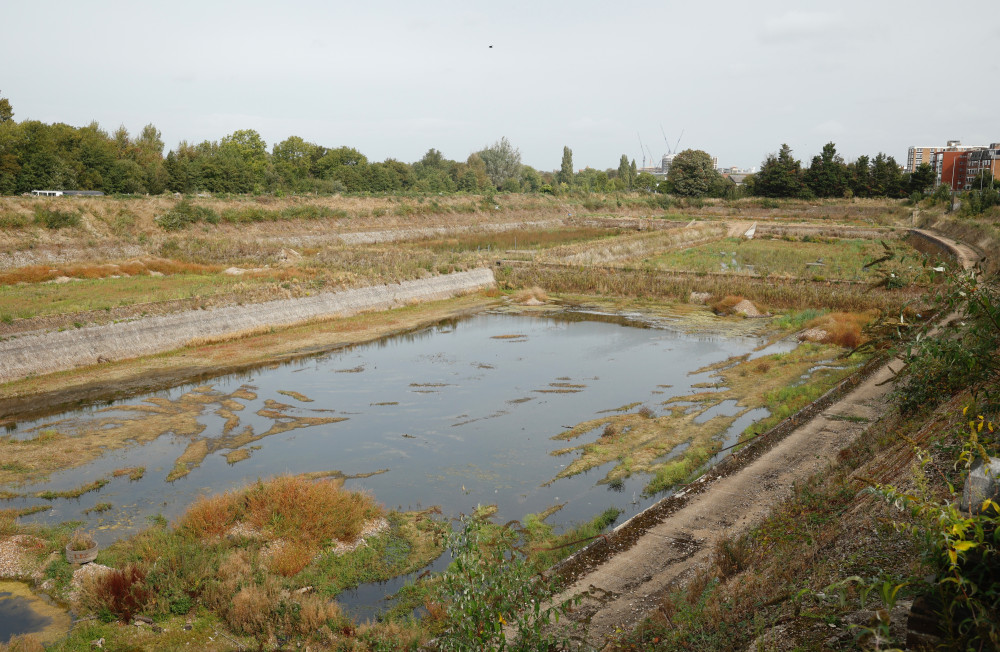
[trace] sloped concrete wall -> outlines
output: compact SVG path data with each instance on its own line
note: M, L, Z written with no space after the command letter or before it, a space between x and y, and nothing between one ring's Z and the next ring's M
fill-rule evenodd
M153 354L179 348L193 339L218 337L251 329L286 326L312 319L349 316L365 311L390 309L411 303L444 299L496 285L492 271L487 268L393 284L368 287L302 298L278 300L257 304L190 311L146 318L134 321L81 328L69 331L25 334L0 342L0 382L8 382L33 374L42 374L96 363L103 360L116 360Z

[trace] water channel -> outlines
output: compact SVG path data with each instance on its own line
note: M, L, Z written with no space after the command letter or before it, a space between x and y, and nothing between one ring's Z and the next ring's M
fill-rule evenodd
M550 454L566 444L550 438L574 425L629 404L663 412L663 400L692 393L696 385L713 381L708 374L690 372L733 356L751 353L763 344L758 338L689 333L662 323L581 313L538 316L490 312L372 343L237 375L18 425L8 436L25 439L53 430L76 436L117 428L119 423L154 417L149 426L166 430L147 442L109 450L90 462L55 474L45 482L18 488L26 497L8 501L13 508L45 503L34 496L35 492L69 490L125 467L146 467L140 480L115 477L103 488L76 498L47 501L53 508L21 519L49 523L80 519L103 545L146 527L150 515L178 518L197 496L221 492L276 474L338 470L349 476L346 488L367 490L388 508L413 509L439 505L446 517L470 512L478 505L496 504L500 523L564 504L549 520L558 529L586 520L609 507L620 508L625 519L658 499L641 495L648 478L634 476L616 488L600 482L607 468L551 481L573 459ZM167 482L179 456L203 439L202 454L182 477ZM365 604L392 587L361 587L343 597L348 603ZM757 409L738 418L724 435L730 439L767 412ZM226 462L234 433L248 434L240 445L250 456L235 463ZM701 417L731 416L740 410L727 401ZM100 503L111 503L107 512L91 511Z

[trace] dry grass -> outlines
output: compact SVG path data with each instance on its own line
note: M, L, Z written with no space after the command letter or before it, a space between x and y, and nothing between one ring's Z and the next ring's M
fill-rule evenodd
M512 297L512 301L519 304L529 304L543 303L549 300L548 294L541 288L537 286L520 290L514 293Z
M712 296L741 295L756 304L776 310L822 306L832 310L855 312L884 309L894 310L904 303L918 298L923 292L916 287L896 290L844 284L832 284L802 280L740 276L701 276L643 269L554 266L534 264L521 264L496 268L497 283L503 288L511 289L536 286L545 287L550 292L658 300L669 299L686 303L693 292L707 292Z
M128 476L131 481L139 481L144 475L145 471L145 467L126 467L124 468L116 469L112 474L113 477L119 477Z
M238 522L244 522L274 538L289 538L309 546L321 546L333 540L348 542L354 540L367 522L383 514L370 496L342 490L336 480L324 479L313 481L296 476L282 476L267 482L258 482L245 489L199 500L189 510L181 522L181 527L194 536L204 539L218 537Z
M867 339L863 331L864 327L875 317L875 313L867 312L860 313L846 312L836 312L827 314L812 320L805 324L807 328L820 328L828 334L822 341L834 344L845 348L853 349L865 343Z
M17 635L10 638L6 643L0 642L0 652L44 652L45 648L43 644L31 634Z
M214 274L221 270L221 266L196 264L158 258L134 260L118 264L33 265L5 272L0 272L0 285L12 285L18 283L37 283L49 281L61 277L81 279L100 279L115 276L136 276L188 274Z

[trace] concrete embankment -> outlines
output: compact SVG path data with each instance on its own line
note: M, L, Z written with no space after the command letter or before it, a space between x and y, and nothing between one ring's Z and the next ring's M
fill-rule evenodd
M417 302L439 300L495 286L493 274L488 268L399 283L361 288L294 299L284 299L257 304L188 311L118 323L57 332L27 333L0 342L0 384L35 374L43 374L108 361L138 357L176 349L192 341L206 340L273 327L283 327L312 320L348 316L367 311L386 310Z
M708 564L717 543L725 537L734 540L763 522L773 508L792 495L795 484L826 468L888 408L886 396L903 364L895 359L885 363L877 358L812 404L761 435L700 478L638 514L554 568L565 582L563 590L552 602L556 604L572 598L580 599L571 616L560 624L582 650L600 650L621 631L632 631L642 619L657 609L668 592L680 586L695 568ZM961 268L969 269L979 256L969 247L936 233L915 229L905 233L929 248L952 257ZM575 623L577 630L571 631L566 623Z

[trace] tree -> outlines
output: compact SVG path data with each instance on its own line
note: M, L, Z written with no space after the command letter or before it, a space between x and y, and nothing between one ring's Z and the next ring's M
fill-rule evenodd
M312 155L318 146L297 136L291 136L283 141L274 145L272 149L271 160L275 170L283 185L293 190L299 190L304 188L310 173L313 160Z
M656 190L657 186L657 179L651 174L647 172L642 172L637 175L635 183L635 187L640 190L647 192L652 192Z
M810 168L805 172L805 181L807 185L817 197L842 197L848 188L848 169L842 157L837 154L835 144L831 142L824 146L820 155L813 158Z
M608 190L610 186L610 179L606 172L587 167L577 175L576 182L578 186L588 191L595 192L603 192Z
M918 192L922 194L934 186L935 178L935 174L930 164L926 163L922 163L910 174L908 182L908 188L910 193Z
M781 148L777 154L770 154L762 164L761 169L755 176L753 186L754 194L767 197L798 197L802 195L805 187L802 176L801 163L793 157L791 148L786 144L782 144Z
M701 150L693 150L689 149L681 152L676 155L670 167L667 178L673 188L673 193L684 196L705 196L711 193L713 189L721 183L722 179L720 174L715 170L712 159L707 153Z
M854 163L849 166L849 183L855 197L871 197L871 179L870 160L867 155L861 155Z
M873 161L871 171L871 190L873 196L901 197L903 189L901 168L892 156L888 156L880 151Z
M521 168L521 155L518 149L512 146L505 136L493 145L485 148L477 153L485 166L486 172L492 184L499 189L509 180L519 181Z
M543 183L543 179L539 172L532 167L524 164L521 169L522 189L527 192L538 192L541 190Z
M12 121L14 114L10 102L7 98L0 97L0 124Z
M620 160L617 172L617 179L619 179L622 189L629 189L633 187L634 181L632 174L632 168L629 162L627 155L623 154Z
M568 146L564 146L560 170L556 179L558 183L566 183L567 185L571 185L573 181L573 168L572 151Z

